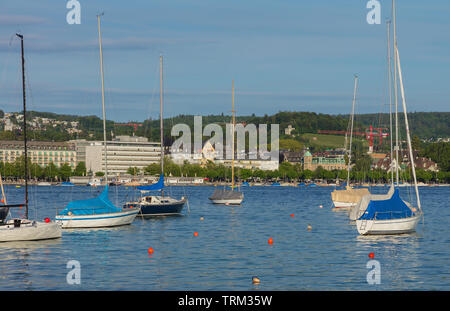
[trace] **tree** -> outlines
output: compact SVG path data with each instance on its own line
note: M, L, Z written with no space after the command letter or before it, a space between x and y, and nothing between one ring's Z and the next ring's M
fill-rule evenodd
M44 168L44 177L49 180L54 180L56 176L57 178L58 173L58 169L57 168L54 164L55 163L51 162Z
M102 177L106 174L103 172L99 171L95 173L95 176L98 177Z
M127 170L127 174L132 175L138 175L140 172L139 168L135 167L129 167Z
M422 149L421 147L422 143L418 136L416 135L414 135L411 142L412 148L414 150L420 151Z
M85 176L86 174L86 167L85 162L79 162L75 168L73 172L73 175L76 176Z
M72 176L72 169L69 165L68 163L65 163L60 167L58 176L63 180L66 181Z

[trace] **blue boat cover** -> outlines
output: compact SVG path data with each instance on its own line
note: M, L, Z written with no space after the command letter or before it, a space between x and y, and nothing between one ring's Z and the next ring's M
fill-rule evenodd
M108 195L108 186L105 186L105 188L101 194L96 198L84 200L73 201L67 204L64 210L63 210L57 215L66 215L70 212L74 215L87 215L98 214L113 213L122 211L122 209L117 207L109 200Z
M164 179L163 174L161 174L159 179L157 183L150 185L142 186L138 186L137 189L143 191L145 191L160 190L164 188Z
M384 200L371 200L368 205L366 210L360 218L362 220L380 220L395 219L411 217L416 214L412 212L412 211L400 197L398 188L393 193L390 199Z

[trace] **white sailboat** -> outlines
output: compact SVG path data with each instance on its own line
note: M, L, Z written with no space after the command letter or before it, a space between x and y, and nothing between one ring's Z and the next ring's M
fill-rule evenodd
M356 94L358 82L358 78L355 74L354 83L354 90L350 123L350 136L348 152L347 174L347 178L346 189L342 190L335 190L331 193L331 197L334 205L336 209L343 210L347 210L355 206L360 202L361 198L365 195L370 194L369 190L367 188L355 189L350 186L350 177L352 141L353 133L354 114L356 98ZM345 148L347 148L347 135L346 137Z
M0 242L21 241L27 241L42 240L60 238L62 235L62 231L60 226L56 222L52 222L49 218L46 218L45 222L41 222L28 219L28 162L27 139L26 103L25 86L25 69L23 35L19 34L15 34L21 39L22 67L23 106L23 116L24 151L25 171L25 204L8 204L2 181L1 173L0 176L0 184L2 195L2 205L0 205ZM20 207L25 206L25 213L24 218L17 218L6 220L9 214L10 208Z
M395 149L396 153L395 169L397 182L399 185L399 172L398 161L399 157L398 130L397 83L397 75L399 80L405 124L408 149L415 189L417 208L413 207L411 203L407 202L400 198L399 189L394 186L393 178L389 192L385 195L368 195L363 198L356 208L357 215L356 226L360 235L379 234L397 234L414 232L419 221L423 216L417 182L407 114L402 73L398 48L396 37L395 18L395 0L393 0L393 22L394 44L394 67L395 71L394 78L395 100L396 145Z
M234 179L234 147L235 125L235 120L234 97L234 79L232 82L232 91L233 109L232 113L233 113L232 139L232 146L231 150L232 156L232 163L231 190L226 189L222 189L216 188L215 190L209 199L215 204L236 205L240 205L244 199L244 195L242 192L235 190Z
M139 212L139 208L134 207L126 208L120 208L115 206L108 198L108 176L107 153L106 128L106 121L104 95L103 68L103 63L101 39L100 18L101 15L97 15L99 35L100 58L101 72L102 98L103 120L105 171L105 188L101 194L96 198L86 200L72 201L54 218L62 225L62 228L85 228L108 227L127 225L133 221Z

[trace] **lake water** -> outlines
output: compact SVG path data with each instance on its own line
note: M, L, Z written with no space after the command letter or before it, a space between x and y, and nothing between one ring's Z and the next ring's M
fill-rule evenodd
M137 218L131 225L109 229L96 229L64 230L61 239L33 242L0 243L0 290L244 290L450 290L450 210L447 205L450 197L450 187L420 187L422 204L425 215L424 222L419 223L416 233L407 235L368 237L359 236L354 223L350 222L345 212L336 212L331 209L330 187L243 187L245 198L241 206L212 205L208 199L214 189L208 186L174 187L170 191L177 197L187 194L190 206L185 206L182 216L142 219ZM95 197L103 189L89 187L33 186L30 192L30 218L42 220L46 217L53 219L57 209L61 210L70 200ZM368 285L366 278L370 269L366 267L371 251L381 265L381 285ZM111 202L122 204L133 196L132 187L110 187ZM77 260L81 267L81 284L68 285L66 277L71 269L66 267L69 260ZM23 187L6 186L9 204L23 202ZM409 199L408 188L400 188L403 199ZM372 193L386 192L388 188L374 187ZM254 286L251 281L253 276L259 276L261 283ZM148 247L155 249L150 257ZM273 238L273 245L268 244L268 238ZM309 223L312 227L311 231L306 230Z

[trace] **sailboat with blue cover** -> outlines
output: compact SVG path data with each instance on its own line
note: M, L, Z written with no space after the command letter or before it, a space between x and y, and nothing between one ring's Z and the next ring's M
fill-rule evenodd
M399 185L399 169L398 164L399 154L397 99L397 76L398 76L401 93L405 124L407 142L412 173L414 181L417 209L410 203L405 201L400 197L399 188L395 187L393 175L394 169L391 170L392 176L392 184L389 191L386 195L367 195L363 197L353 212L355 215L357 229L360 235L377 234L397 234L414 232L419 221L423 216L417 182L408 121L401 67L396 37L395 24L395 0L393 0L394 61L395 65L394 83L395 95L396 143L396 155L394 163L397 181L395 185ZM391 146L391 154L394 152Z
M127 225L131 223L139 212L139 208L121 208L117 207L109 200L108 193L108 176L107 153L106 130L106 122L104 96L103 66L101 42L100 21L100 15L97 14L99 34L100 56L101 70L102 92L103 124L105 169L105 188L101 194L96 198L84 200L73 201L67 204L65 208L59 213L55 217L56 222L60 223L63 228L86 228L109 227Z
M161 167L161 174L157 183L149 185L138 186L137 189L143 194L153 191L160 191L161 195L142 195L136 202L128 202L124 205L124 209L133 208L139 208L140 212L138 216L145 217L175 215L180 215L183 208L188 199L184 197L177 199L164 195L164 151L163 128L163 58L161 54L160 59L160 133L161 151L160 155Z

